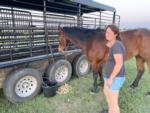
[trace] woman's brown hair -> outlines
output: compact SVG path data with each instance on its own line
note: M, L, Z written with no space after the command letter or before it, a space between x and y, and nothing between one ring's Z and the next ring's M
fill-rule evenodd
M106 31L109 27L114 33L114 34L118 35L116 37L117 40L120 40L120 33L119 29L116 25L112 24L113 25L109 25L106 27Z

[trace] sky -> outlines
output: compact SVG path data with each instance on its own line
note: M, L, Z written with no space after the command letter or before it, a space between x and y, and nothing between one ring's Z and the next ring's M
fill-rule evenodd
M112 7L116 8L117 14L120 15L121 19L119 20L121 20L120 25L121 28L150 28L150 0L94 0L94 1L102 3L106 5L112 6Z

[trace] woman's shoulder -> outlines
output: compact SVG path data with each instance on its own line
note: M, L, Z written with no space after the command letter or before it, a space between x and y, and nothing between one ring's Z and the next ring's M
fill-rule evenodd
M115 53L123 53L121 52L125 53L125 48L122 42L117 40L113 46L112 51Z
M123 47L124 49L124 46L122 42L118 40L117 39L114 45L114 48L119 47Z

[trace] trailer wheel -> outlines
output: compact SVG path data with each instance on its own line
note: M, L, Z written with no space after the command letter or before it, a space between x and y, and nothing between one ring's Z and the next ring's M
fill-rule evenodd
M39 93L41 89L42 81L42 77L41 73L34 69L30 68L23 68L25 69L20 69L13 72L9 75L8 76L4 82L3 91L6 98L10 101L14 103L23 102L31 99Z
M49 65L47 72L47 75L50 82L57 82L58 85L60 85L64 84L70 80L72 73L72 69L71 65L69 61L62 59L64 60L59 60L54 63Z
M90 69L90 65L88 61L87 60L85 55L80 55L76 57L73 62L73 70L74 74L78 76L78 77L82 77L88 74L89 73L91 68Z

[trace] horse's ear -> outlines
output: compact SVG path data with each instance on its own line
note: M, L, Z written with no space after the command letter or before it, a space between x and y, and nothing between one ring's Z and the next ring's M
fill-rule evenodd
M59 22L58 29L60 31L62 31L63 28L59 25L61 24Z
M59 23L58 30L59 35L62 35L63 33L63 28L62 26L61 28Z
M59 27L58 30L60 33L63 33L63 28L61 27Z

